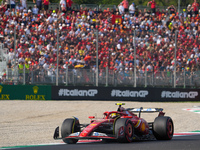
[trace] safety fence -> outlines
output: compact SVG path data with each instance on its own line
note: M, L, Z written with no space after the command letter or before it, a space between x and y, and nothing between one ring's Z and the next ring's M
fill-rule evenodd
M200 88L200 72L187 71L183 70L182 72L176 72L176 76L174 76L174 72L170 71L161 71L155 72L144 70L146 71L137 71L135 76L133 71L126 70L124 71L117 71L105 69L101 69L98 73L98 86L102 86L107 87L105 86L118 87L134 87L135 84L137 88L138 87L174 87L174 83L178 87L184 88L188 87L193 88ZM26 69L21 70L15 69L7 69L6 75L1 77L1 84L20 85L28 85L26 84L35 85L45 84L52 85L56 85L56 80L58 80L58 85L75 86L96 86L96 71L91 69L84 69L80 68L72 69L59 69L57 77L57 71L56 67L48 68L46 70L42 67L38 66L38 67L30 71L24 70Z

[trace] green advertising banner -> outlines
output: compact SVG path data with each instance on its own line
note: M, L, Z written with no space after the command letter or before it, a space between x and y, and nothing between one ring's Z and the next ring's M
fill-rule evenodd
M51 100L51 86L43 86L25 85L0 85L0 100Z

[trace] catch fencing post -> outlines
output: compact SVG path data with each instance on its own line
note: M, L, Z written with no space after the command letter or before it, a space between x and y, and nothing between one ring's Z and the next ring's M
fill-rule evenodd
M96 85L98 88L98 71L99 73L98 68L98 26L96 23Z
M58 86L58 68L59 70L58 66L58 62L59 56L58 58L59 45L58 46L59 42L59 30L57 26L57 68L56 72L57 70L56 75L56 86Z
M106 88L108 85L108 65L106 68Z
M147 87L147 68L145 68L145 87Z
M176 88L176 58L177 44L177 32L178 32L176 29L175 34L175 47L174 60L174 88Z
M66 84L64 85L68 86L68 65L67 63L66 70Z
M136 87L136 30L134 30L134 87Z
M184 89L186 86L186 82L185 84L186 81L185 74L185 70L184 68Z
M23 72L23 85L25 85L25 65L24 63Z

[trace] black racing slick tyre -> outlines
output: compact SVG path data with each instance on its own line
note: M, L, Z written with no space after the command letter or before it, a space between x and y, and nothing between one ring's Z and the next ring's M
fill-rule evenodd
M68 136L72 133L81 131L80 130L79 124L79 120L76 118L67 118L69 119L65 119L62 124L61 129L61 135L64 142L68 144L76 144L78 140L76 139L72 139L66 138Z
M159 116L161 117L156 117L153 124L153 133L156 139L159 140L171 140L173 138L174 128L173 122L171 118L166 116Z
M116 120L114 129L115 131L115 136L117 137L117 141L119 142L128 143L126 142L131 142L133 141L134 129L132 122L129 119L125 118L121 118L117 120Z

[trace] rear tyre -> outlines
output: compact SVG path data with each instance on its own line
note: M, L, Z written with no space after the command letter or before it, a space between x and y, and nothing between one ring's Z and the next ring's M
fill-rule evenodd
M68 144L76 144L78 140L76 139L71 139L65 138L68 136L72 133L80 131L79 124L79 122L77 118L67 118L69 119L65 119L62 124L61 129L61 135L64 142Z
M173 122L171 118L169 117L163 116L159 116L161 117L156 117L153 124L153 133L154 135L157 140L171 140L173 138L174 128Z
M121 118L117 120L115 124L115 134L117 138L118 143L119 142L124 142L122 143L132 142L133 140L134 130L132 122L129 119L125 118Z

